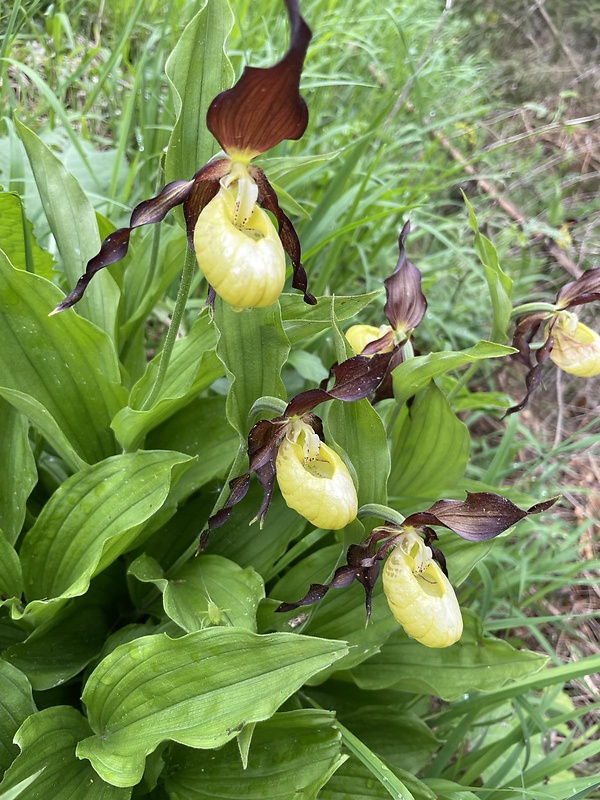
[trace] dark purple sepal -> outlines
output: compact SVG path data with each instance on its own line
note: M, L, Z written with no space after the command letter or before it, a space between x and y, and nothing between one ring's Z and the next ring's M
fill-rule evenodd
M289 256L292 264L293 274L292 287L303 292L305 303L315 305L317 300L307 289L307 277L305 269L301 262L301 247L298 235L291 221L279 206L277 195L267 178L263 170L253 164L248 168L248 172L255 181L258 187L258 203L264 208L275 216L278 224L278 233L283 247Z
M565 309L595 301L600 300L600 267L585 271L579 278L562 287L557 296L556 303L561 309Z
M299 84L305 56L311 37L311 31L300 14L298 0L285 0L290 23L290 46L284 57L276 64L269 68L246 67L241 77L232 88L221 93L212 101L207 114L207 126L225 151L234 157L239 154L249 159L267 151L286 139L296 140L302 136L308 123L308 111L305 103L299 93Z
M526 377L526 394L520 402L506 411L504 417L522 410L528 403L531 395L542 383L542 366L549 357L554 344L554 339L552 335L552 331L557 321L556 317L549 322L546 338L541 347L532 353L529 347L529 343L525 338L520 339L515 331L515 339L512 346L520 346L519 354L523 353L523 357L518 358L529 367ZM529 341L537 330L541 321L532 320ZM525 353L529 355L529 360L525 361Z
M384 399L389 399L394 397L393 384L393 378L392 374L395 368L403 362L404 358L402 348L404 343L400 343L400 345L392 356L384 379L376 390L373 398L373 402L378 402Z
M393 330L389 330L379 338L367 344L360 353L360 355L373 355L387 349L395 343L395 333Z
M334 378L334 386L328 390L322 388L309 390L298 395L288 404L285 413L285 417L294 417L301 416L312 410L321 403L331 399L335 399L347 402L363 399L374 393L384 378L390 362L396 350L377 354L371 357L361 356L355 356L333 367L331 371Z
M416 512L406 519L404 525L419 528L426 525L442 526L454 532L466 540L479 542L494 538L530 514L536 514L549 508L557 501L558 497L535 505L527 510L522 510L506 497L487 492L475 493L468 493L466 501L448 500L440 500L424 512Z
M393 329L404 333L408 333L416 328L424 317L427 307L427 301L421 289L421 272L406 258L405 241L410 231L410 222L406 222L399 236L399 259L393 273L384 282L387 298L384 308L384 312Z
M137 227L162 221L168 212L185 201L193 187L194 181L175 181L166 185L156 197L144 201L135 207L131 215L129 227L116 230L107 236L102 243L100 251L88 262L85 272L79 279L74 290L50 313L54 314L71 307L82 298L91 280L98 271L124 258L128 251L131 232Z

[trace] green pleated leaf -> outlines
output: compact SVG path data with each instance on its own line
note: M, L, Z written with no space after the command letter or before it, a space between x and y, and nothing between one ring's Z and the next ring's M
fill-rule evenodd
M103 779L120 786L131 786L138 782L143 774L145 757L163 741L170 740L196 748L217 748L233 738L244 724L268 719L307 679L344 655L347 647L342 643L309 638L293 634L258 635L242 629L217 627L173 639L163 635L149 636L119 647L99 664L88 680L83 695L94 736L81 742L77 751L80 758L88 758Z
M474 346L462 351L445 351L412 358L401 364L393 371L394 394L399 405L404 403L419 390L425 388L431 380L453 370L461 367L474 361L505 357L514 353L516 349L491 342L481 341Z
M225 43L233 25L234 18L227 0L205 0L204 4L185 29L166 64L166 73L173 90L173 99L177 120L168 144L165 168L166 182L181 179L188 179L207 162L221 148L206 128L206 113L211 102L221 91L231 86L234 78L233 69L224 50Z
M398 626L390 611L379 581L373 592L373 607L371 621L366 625L365 593L363 587L356 582L342 589L332 589L311 611L307 608L285 613L272 614L272 623L280 630L289 630L289 622L302 613L310 612L310 619L301 632L313 636L347 641L351 648L347 656L319 674L318 682L325 680L331 673L352 668L377 653L390 634L397 630ZM340 563L340 545L333 545L313 553L287 571L281 580L277 582L269 596L281 602L293 602L306 594L311 583L324 583L331 577L335 569Z
M116 444L109 422L124 402L124 391L121 386L118 362L109 338L87 320L70 311L48 318L48 312L62 299L59 290L45 279L14 268L4 256L0 253L0 335L3 357L0 361L0 387L5 387L2 396L22 411L29 414L35 424L73 469L81 468L82 461L95 462L115 453Z
M37 711L33 699L31 686L23 673L4 660L0 658L0 776L6 770L18 755L18 748L13 742L14 736L21 724L32 714Z
M34 689L41 691L50 689L67 681L83 670L100 653L113 621L100 605L87 602L79 602L59 610L50 622L40 626L24 641L13 645L5 651L4 658L26 675Z
M289 352L289 342L284 332L278 303L265 308L259 308L237 311L217 296L215 307L215 323L219 333L217 353L225 368L230 382L230 387L227 402L227 415L231 424L244 439L249 432L248 414L255 401L264 395L285 399L285 388L280 376Z
M13 544L17 540L25 519L27 498L37 481L37 471L28 436L29 427L28 418L7 402L0 398L0 528L4 533L7 541Z
M183 566L172 580L166 580L158 562L143 554L129 567L129 573L143 581L155 583L162 591L164 608L167 615L188 633L216 625L244 628L256 632L256 615L259 602L264 598L264 584L262 578L250 567L243 569L232 561L216 555L202 555Z
M198 456L198 460L186 472L177 485L176 494L177 499L187 497L197 489L216 478L224 477L236 454L239 438L228 422L225 409L225 398L221 396L213 396L195 400L172 416L164 423L150 432L146 440L146 447L153 449L171 449L193 456Z
M0 527L9 542L14 543L18 537L25 519L27 498L37 481L37 469L29 441L29 423L26 416L4 400L0 398Z
M0 530L0 602L5 598L16 598L20 600L23 589L23 580L21 567L19 558L13 546L7 539L2 530Z
M39 770L44 770L27 790L25 797L30 800L130 800L131 789L119 788L106 784L92 768L88 762L79 760L75 753L77 743L90 735L90 728L86 720L76 709L66 706L54 706L34 714L24 721L14 739L22 752L7 771L0 787L0 793L9 790Z
M214 532L205 552L218 554L228 558L245 567L251 566L268 581L273 575L277 561L283 556L291 542L300 537L307 524L306 520L287 506L280 494L275 493L263 529L256 524L250 526L250 522L255 517L262 498L262 491L256 481L251 487L246 499L235 508L228 523Z
M401 511L414 510L418 504L421 509L460 487L469 456L470 438L466 425L459 420L450 407L443 392L432 381L428 387L418 392L413 403L399 418L394 428L391 453L392 467L388 484L388 491L395 501L395 506Z
M59 251L69 290L74 287L78 279L84 272L88 261L99 252L101 242L94 209L75 178L67 170L60 159L30 130L16 119L15 126L25 148L36 182L45 214ZM96 276L85 296L77 306L77 313L94 323L115 339L117 312L120 294L117 284L106 269ZM52 311L53 305L46 313Z
M0 247L5 253L11 262L16 268L30 271L49 279L53 277L53 259L51 255L39 247L33 233L33 226L26 218L21 198L17 194L0 192Z
M344 321L356 315L374 299L382 294L382 289L367 294L352 296L326 296L317 298L317 305L312 306L306 304L301 296L297 294L282 294L279 301L281 308L284 329L291 343L294 344L329 329L331 325L333 303L335 302L335 314L338 321Z
M503 343L509 339L507 332L510 325L512 308L512 300L511 300L513 281L501 268L496 248L488 238L481 234L472 205L463 193L463 197L468 210L469 224L475 235L475 250L483 267L490 295L493 313L493 318L491 336L492 341Z
M346 452L357 475L358 506L373 503L387 504L386 484L390 468L390 455L385 428L377 412L367 399L349 403L333 402L327 417L328 428L335 440Z
M24 613L39 620L53 615L68 599L85 593L93 576L101 571L132 545L144 525L161 507L167 498L172 482L176 481L190 459L184 455L167 451L147 451L117 456L85 469L65 481L48 502L24 540L21 551L27 599L31 601Z
M233 741L217 752L196 751L177 747L167 761L168 776L165 785L170 798L174 800L228 800L241 797L251 800L274 798L278 800L314 800L321 788L345 759L341 754L341 736L336 728L334 713L314 710L301 710L276 714L268 721L255 726L250 748L247 768L243 769L237 746Z
M449 578L453 586L459 586L468 576L477 563L485 558L495 545L496 540L491 540L480 542L473 542L466 540L450 531L445 531L438 528L437 532L439 540L436 544L442 551L446 560Z
M359 687L371 690L395 688L406 692L432 694L449 701L454 700L464 694L475 690L486 691L497 689L509 680L521 679L540 670L547 661L547 657L528 651L520 651L503 641L482 635L480 621L476 616L463 611L465 627L461 640L450 647L441 649L427 648L409 637L401 630L389 637L379 654L352 670L352 676Z
M184 407L215 380L223 375L223 368L214 351L216 343L215 329L208 313L203 313L186 336L175 343L163 385L158 397L151 407L145 408L145 403L154 385L160 361L160 353L149 363L144 374L132 389L128 406L122 409L114 418L112 426L120 442L127 451L135 450L141 443L145 434Z

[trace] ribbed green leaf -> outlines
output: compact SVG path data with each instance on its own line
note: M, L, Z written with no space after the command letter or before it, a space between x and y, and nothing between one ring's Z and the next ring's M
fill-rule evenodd
M42 772L44 770L38 770L38 771L19 782L11 788L5 791L0 793L0 800L16 800L24 795L25 790L33 783Z
M51 255L39 247L33 233L33 226L26 218L21 198L17 194L0 192L0 247L5 253L11 262L16 268L30 271L49 279L53 277L53 259Z
M511 321L512 304L511 300L513 281L500 267L497 251L492 242L480 232L475 214L472 205L463 193L463 197L468 210L469 224L475 235L475 249L478 257L483 267L490 294L493 313L493 318L491 336L492 341L503 343L509 339L507 332Z
M109 338L91 323L71 311L49 318L48 314L61 298L59 290L44 278L13 268L4 255L0 253L0 338L2 342L2 356L0 360L0 386L9 389L2 395L22 411L29 408L34 423L75 470L81 466L81 460L95 462L115 452L116 444L109 426L112 418L125 401L117 360ZM76 456L65 447L59 433L66 439Z
M79 673L98 655L109 632L112 621L100 605L90 602L86 598L59 610L51 620L35 629L25 641L14 644L5 651L4 658L26 675L34 689L41 691L50 689L67 681Z
M206 128L206 113L211 102L221 91L231 86L234 76L232 67L224 51L224 46L234 21L228 0L205 0L204 4L185 29L166 64L166 72L173 90L173 98L177 120L168 144L165 172L167 182L180 179L188 179L210 159L219 149L219 145Z
M319 683L334 672L351 668L378 652L390 634L398 629L398 624L392 617L380 581L374 591L371 623L366 624L365 592L357 582L343 589L332 589L314 609L307 624L302 629L303 633L323 638L342 639L353 645L348 655L317 676ZM335 569L341 563L339 544L322 549L310 555L286 572L282 579L273 588L269 596L280 601L291 602L297 600L307 592L311 583L323 583L330 579ZM272 623L280 630L289 630L289 621L307 608L281 614L272 614Z
M155 583L162 590L164 608L167 615L187 632L194 632L212 626L221 625L244 628L256 632L256 614L259 602L264 598L264 584L262 578L250 567L243 569L233 562L217 555L202 555L183 566L172 580L165 579L159 564L149 556L142 555L129 567L129 573L143 581Z
M147 410L143 406L154 385L160 361L160 354L149 363L144 374L132 389L129 404L115 416L112 426L120 442L127 451L137 449L146 433L170 417L188 403L215 380L223 375L223 368L214 351L216 343L215 329L208 313L203 313L186 336L175 343L163 385L156 402Z
M143 774L145 757L163 741L170 740L196 748L217 748L233 738L243 724L267 719L310 677L344 655L347 647L342 643L309 638L293 634L257 635L242 629L218 627L186 635L174 640L164 635L148 636L119 647L99 664L88 680L83 695L95 736L81 742L77 751L80 758L88 758L101 776L115 785L130 786L138 782Z
M79 760L75 754L76 744L90 734L90 728L84 717L76 709L66 706L55 706L41 711L27 718L16 733L15 740L22 752L6 773L0 787L0 792L6 791L39 770L44 770L27 790L25 797L29 800L130 800L131 789L118 788L106 784L86 761Z
M37 471L28 436L29 424L26 416L0 397L0 527L9 542L13 544L17 540L25 519L27 499L37 480Z
M23 591L23 585L22 572L19 558L13 546L7 539L2 530L0 530L0 596L2 599L9 598L16 598L20 601L21 595Z
M150 432L146 440L146 447L153 449L170 449L193 456L198 456L198 461L189 468L177 485L176 494L177 499L187 497L193 492L213 479L224 477L236 454L239 438L227 420L225 409L225 398L221 396L214 396L196 399L172 416L164 423Z
M409 637L401 630L389 637L379 654L352 670L352 676L359 687L371 690L397 688L405 692L433 694L445 700L453 700L470 691L495 689L509 680L522 678L540 670L547 661L546 657L529 651L517 651L509 644L498 639L482 636L480 622L477 617L463 611L465 627L461 640L450 647L442 649L427 648Z
M92 577L103 569L131 546L144 524L161 508L169 493L171 483L176 481L190 459L184 455L167 451L147 451L117 456L85 469L65 481L49 501L25 538L21 551L27 599L31 601L23 613L41 620L53 615L66 600L86 592Z
M318 302L315 306L307 305L299 294L282 294L279 301L281 308L284 329L291 343L295 344L330 328L331 324L332 305L335 301L335 313L338 321L344 321L356 315L374 299L382 294L382 289L367 294L352 296L326 296L317 298Z
M462 351L445 351L412 358L399 365L393 372L394 393L398 403L402 404L418 391L426 387L432 379L477 360L482 360L505 357L517 351L513 348L485 341L481 341L474 346Z
M335 726L335 716L330 712L311 710L300 710L284 713L277 713L268 721L256 725L251 742L247 768L243 769L237 746L232 741L216 753L190 750L179 747L169 756L167 764L168 776L165 784L171 800L228 800L241 797L251 800L274 798L278 800L315 800L320 789L345 759L340 753L341 737Z
M19 750L13 742L13 737L22 723L37 710L33 700L32 689L24 673L0 658L0 776L7 769L17 756Z
M386 432L380 417L368 400L364 400L348 403L334 402L328 413L327 420L328 428L335 440L346 452L354 468L357 477L358 503L359 507L366 504L375 503L387 504L386 484L390 468L390 453L388 448Z
M450 407L443 393L432 380L429 386L418 393L409 409L399 418L394 430L392 444L392 467L387 489L395 501L394 506L405 513L419 505L421 510L442 497L448 496L448 491L455 491L464 474L470 451L470 437L466 425L459 420Z
M101 243L94 209L76 180L67 170L59 158L30 130L16 119L15 126L25 148L36 182L46 217L57 244L69 289L74 288L76 281L85 270L87 262L98 253ZM120 294L118 286L107 270L96 275L85 296L77 305L77 312L103 329L114 340L116 329L117 310Z
M435 795L421 782L401 770L397 770L404 785L402 792L397 791L394 786L378 782L370 770L355 757L351 757L333 776L320 793L319 800L390 800L390 796L395 800L435 800ZM393 771L389 770L392 780L396 777Z
M289 352L289 343L282 326L280 309L278 303L265 308L259 308L236 311L228 304L217 297L215 307L215 323L219 333L217 353L225 368L230 382L230 387L227 402L227 416L232 425L244 439L249 431L248 414L255 401L262 396L285 398L285 388L280 376Z

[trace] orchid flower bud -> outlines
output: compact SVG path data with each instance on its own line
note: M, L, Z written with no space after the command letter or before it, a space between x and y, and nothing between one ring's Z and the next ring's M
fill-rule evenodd
M550 356L551 360L562 370L579 377L592 377L600 374L600 335L579 321L577 315L562 310L551 332L554 341ZM550 334L549 326L547 326L546 335Z
M276 461L277 480L282 494L288 506L298 512L316 527L332 530L343 528L356 517L358 505L356 490L348 469L337 453L325 444L308 424L299 419L291 424L286 436L279 448Z
M431 550L414 530L409 529L402 534L398 543L387 559L383 571L383 586L392 614L410 636L426 646L434 648L449 647L461 638L463 627L461 613L453 588L439 565L433 558Z
M264 307L275 303L283 290L285 279L285 255L279 235L267 214L257 203L258 187L242 164L236 163L231 172L220 181L220 191L201 211L194 229L194 247L200 269L218 295L233 306L240 308Z
M379 339L393 329L388 325L382 325L379 327L361 324L352 326L346 331L345 336L356 354L361 354L365 347L372 342ZM394 341L390 344L379 352L390 352L394 347Z

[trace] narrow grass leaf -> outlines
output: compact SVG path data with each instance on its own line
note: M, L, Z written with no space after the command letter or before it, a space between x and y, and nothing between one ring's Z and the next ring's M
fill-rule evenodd
M257 635L238 628L216 627L174 639L161 635L148 636L117 648L99 664L87 681L82 697L88 710L90 724L96 735L81 742L78 747L78 757L89 759L98 773L114 785L131 786L141 780L146 757L163 741L170 740L195 748L210 749L219 747L236 736L242 725L267 719L310 677L344 655L347 647L342 643L288 634Z

